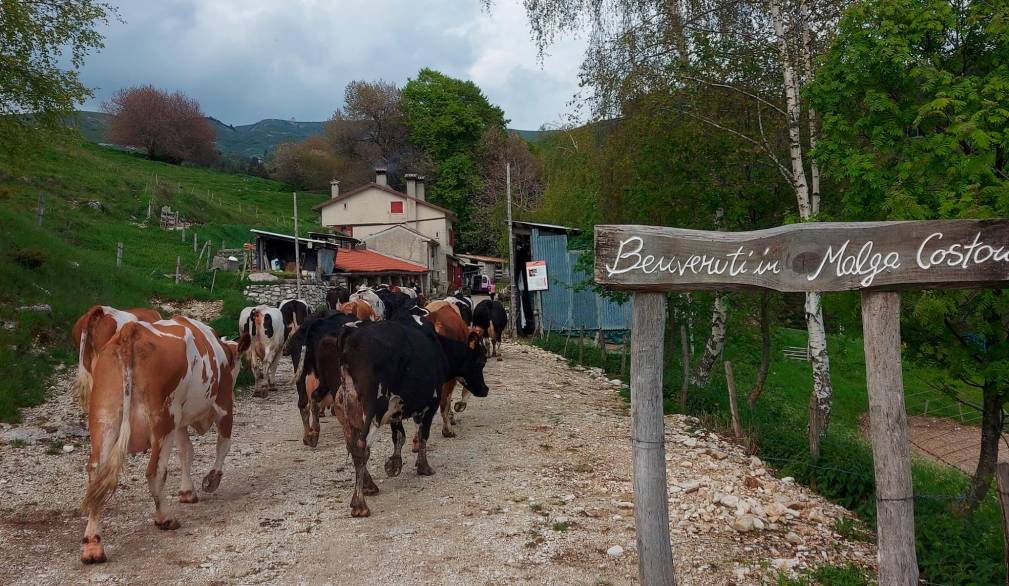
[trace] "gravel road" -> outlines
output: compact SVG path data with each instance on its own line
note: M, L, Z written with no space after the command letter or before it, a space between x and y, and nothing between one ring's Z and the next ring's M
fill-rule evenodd
M0 584L118 583L123 584L628 584L637 583L630 470L629 417L615 386L598 373L572 369L556 356L526 345L504 344L505 362L489 361L485 375L492 391L486 399L473 399L458 420L458 438L442 439L436 417L429 454L435 476L417 477L410 453L400 477L387 480L381 465L392 450L388 430L381 430L373 445L370 468L382 492L368 499L372 517L354 520L348 511L354 475L336 419L324 417L319 448L304 447L293 388L287 385L263 400L241 394L237 403L234 440L220 489L190 506L170 501L183 527L175 531L158 531L151 521L152 506L143 474L147 455L132 456L105 518L106 565L82 566L78 559L85 519L76 511L84 491L87 439L51 439L22 446L0 446ZM758 584L779 571L852 561L871 570L875 553L869 544L845 541L833 531L834 520L849 513L771 475L762 464L683 417L669 417L667 434L673 536L678 576L682 584ZM53 401L27 411L25 429L62 429L78 422L67 373L57 381ZM212 462L214 433L195 439L194 477L202 477ZM179 483L178 462L173 455L167 490L174 495ZM757 528L733 529L733 523L749 515L764 519ZM286 358L276 380L286 383L291 371Z

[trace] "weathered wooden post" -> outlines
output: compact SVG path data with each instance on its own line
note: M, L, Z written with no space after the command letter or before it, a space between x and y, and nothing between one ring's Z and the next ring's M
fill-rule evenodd
M197 248L198 244L197 239L197 234L194 230L192 242L193 252L197 252Z
M123 253L123 242L117 242L116 253L116 267L120 269L122 265Z
M660 293L635 293L632 303L632 324L633 332L631 358L631 407L632 427L634 511L639 562L639 579L642 585L673 585L675 581L669 527L668 502L664 441L663 396L663 335L665 326L666 296Z
M685 411L687 407L690 376L690 358L691 354L686 324L681 323L680 328L681 362L682 360L682 377L680 399L680 406L682 411Z
M43 222L44 213L45 209L45 197L44 193L40 193L39 195L36 213L37 225L41 226Z
M620 377L622 378L626 373L626 361L628 353L628 349L630 344L630 331L624 333L624 338L622 344L621 358L620 367Z
M216 279L217 269L214 269L212 275L212 281L210 289L210 293L213 293L215 287Z
M563 349L562 354L563 357L567 358L567 354L570 337L570 330L564 330L564 334L565 336Z
M862 293L862 312L867 386L869 398L869 412L876 484L879 584L912 586L918 583L914 533L914 507L907 423L904 406L900 338L900 295L895 292L866 292Z
M1006 585L1009 586L1009 463L1005 462L998 462L996 469L996 473L998 497L1002 513L1002 520L1004 544L1004 566L1006 574Z
M178 284L180 280L181 264L181 257L177 256L176 268L175 273L175 284Z
M725 361L724 365L726 376L727 389L729 396L731 421L735 440L741 440L743 436L739 415L734 377L732 365L731 361Z

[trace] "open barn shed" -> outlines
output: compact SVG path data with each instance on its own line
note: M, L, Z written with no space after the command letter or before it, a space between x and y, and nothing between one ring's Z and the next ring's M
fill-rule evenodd
M513 221L512 226L515 251L515 268L512 281L518 294L518 310L513 312L517 320L517 331L523 335L533 335L537 330L537 321L541 319L543 328L550 331L605 330L626 330L631 326L631 303L620 304L597 294L588 286L591 282L591 275L577 268L578 259L585 251L569 250L568 236L581 232L577 228L532 222ZM545 261L548 277L548 289L538 293L529 290L525 268L528 261Z

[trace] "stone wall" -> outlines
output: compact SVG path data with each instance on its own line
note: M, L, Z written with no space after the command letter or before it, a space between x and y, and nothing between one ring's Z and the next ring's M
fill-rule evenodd
M244 290L245 297L258 304L265 304L275 307L283 300L297 297L297 288L295 280L279 280L275 282L247 285ZM308 283L302 282L302 297L313 310L319 306L325 306L326 300L326 295L329 285L320 283Z

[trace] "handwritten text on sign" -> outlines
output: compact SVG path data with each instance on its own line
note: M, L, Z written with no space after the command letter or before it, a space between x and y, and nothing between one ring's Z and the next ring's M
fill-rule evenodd
M650 290L765 288L784 291L834 291L873 288L883 289L994 286L1009 279L1009 220L954 220L946 221L847 223L810 223L742 233L711 232L642 226L596 226L596 281L616 288Z

